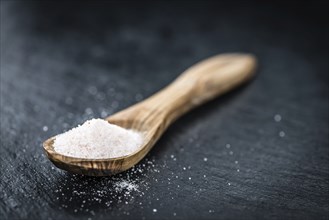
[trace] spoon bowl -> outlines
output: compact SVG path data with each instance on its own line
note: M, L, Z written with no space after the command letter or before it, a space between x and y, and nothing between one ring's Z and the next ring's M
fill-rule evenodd
M157 140L158 139L152 138L159 135L155 134L161 130L161 123L158 123L158 126L155 125L151 126L141 122L130 120L117 120L113 117L110 117L105 120L111 123L127 129L138 131L142 136L143 140L142 144L137 151L129 155L114 158L98 159L94 159L78 158L61 154L55 151L54 146L53 146L56 136L48 139L43 144L47 156L58 168L69 171L73 173L86 175L91 176L111 176L129 169L140 161L148 152L152 147Z
M139 132L143 138L143 142L137 151L129 155L113 158L98 159L86 158L79 158L63 155L55 151L53 144L56 136L48 139L43 144L47 157L59 168L73 173L82 174L90 176L110 176L125 171L132 167L144 158L164 132L175 120L188 111L218 96L251 79L255 71L256 65L256 61L255 57L249 54L244 54L237 53L218 55L205 60L195 65L188 69L172 83L163 89L147 99L115 114L105 119L110 123L121 127Z

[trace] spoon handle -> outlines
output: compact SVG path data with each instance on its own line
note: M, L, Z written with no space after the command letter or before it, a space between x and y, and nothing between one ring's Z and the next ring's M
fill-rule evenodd
M172 122L191 109L228 91L248 80L253 76L256 68L256 60L254 56L247 54L240 54L226 54L218 55L202 61L194 65L181 74L175 81L160 91L144 101L139 105L157 115L157 117L162 116L165 124L164 127L168 127Z

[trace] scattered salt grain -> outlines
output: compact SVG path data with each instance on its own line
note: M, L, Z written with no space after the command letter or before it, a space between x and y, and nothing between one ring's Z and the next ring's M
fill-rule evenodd
M104 118L109 114L104 110L102 111L101 112L101 117Z
M142 143L142 137L140 133L122 128L118 126L111 124L104 120L100 119L91 119L71 130L57 136L54 142L55 151L64 155L81 158L113 158L128 155L138 150Z
M274 120L277 122L280 122L282 119L281 115L277 114L274 116Z
M279 134L280 137L284 137L285 136L285 132L284 131L280 131Z
M156 213L157 211L157 209L153 209L153 212Z
M228 149L232 146L230 144L226 144L226 148Z
M93 110L90 108L86 108L85 111L86 114L91 115L93 114Z
M43 130L44 132L48 131L48 127L47 126L43 126Z
M132 191L138 191L138 185L132 182L125 180L121 180L123 181L116 182L115 185L115 190L118 192L122 192L120 191L126 190L128 193Z
M206 162L208 159L205 157L203 160Z

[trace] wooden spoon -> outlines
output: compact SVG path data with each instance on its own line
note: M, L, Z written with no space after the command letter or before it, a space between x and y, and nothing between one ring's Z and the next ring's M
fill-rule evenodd
M234 53L218 55L205 60L189 68L172 83L163 89L147 99L115 114L105 119L106 120L121 127L141 132L144 139L143 143L139 150L133 154L117 158L93 159L76 158L59 154L54 149L53 144L55 137L50 138L43 143L43 146L49 159L59 168L75 173L93 176L107 176L117 174L130 168L139 162L148 153L170 124L183 114L197 106L226 92L251 78L255 72L256 64L256 60L254 56L247 54Z

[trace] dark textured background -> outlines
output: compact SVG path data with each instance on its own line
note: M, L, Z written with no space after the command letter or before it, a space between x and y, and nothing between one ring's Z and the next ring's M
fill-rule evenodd
M0 205L0 219L158 219L234 219L238 218L259 219L328 219L329 208L328 89L328 10L325 1L303 3L297 2L266 4L260 1L244 2L191 2L167 3L101 2L93 3L79 2L1 1L1 84ZM256 78L246 86L213 101L184 116L169 129L148 156L148 160L154 159L155 169L148 169L135 178L145 194L139 198L134 191L127 204L106 192L101 201L95 203L98 187L111 191L111 186L106 183L113 178L91 178L76 176L58 170L45 158L41 145L42 141L91 117L101 117L127 107L159 90L171 81L193 63L218 53L239 51L255 53L259 60L259 68ZM277 113L282 116L281 122L275 122L273 118ZM280 131L286 132L284 137L279 136ZM78 196L73 192L85 192ZM113 204L105 205L111 199Z

